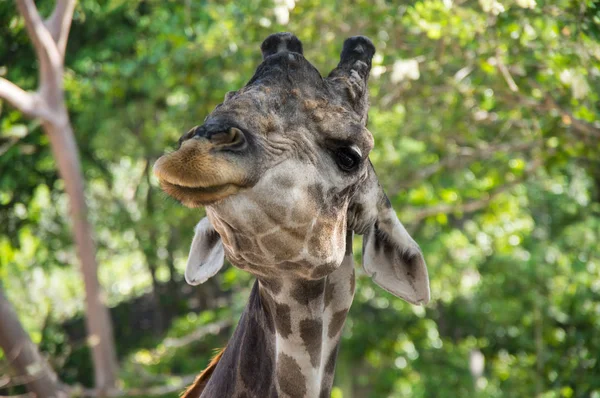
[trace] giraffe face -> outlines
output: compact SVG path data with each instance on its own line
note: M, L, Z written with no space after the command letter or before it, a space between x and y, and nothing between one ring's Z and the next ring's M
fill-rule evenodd
M368 104L367 81L375 49L370 40L359 35L345 40L338 66L325 78L304 58L300 41L288 32L270 35L262 44L263 61L248 84L240 90L227 94L224 101L205 120L204 124L193 129L180 139L178 150L159 159L153 168L162 187L167 193L189 207L206 206L208 219L198 223L186 269L186 280L192 284L202 283L222 267L224 253L233 264L260 277L272 278L287 275L304 279L321 279L339 267L345 254L347 229L363 235L363 268L378 285L412 303L426 303L429 299L428 273L419 246L414 242L398 219L379 183L368 157L373 145L373 137L366 127Z
M290 34L277 34L269 37L262 45L264 59L249 83L237 92L228 93L225 99L205 120L204 124L193 129L181 138L178 150L159 159L154 169L164 190L188 207L206 206L208 215L215 229L222 238L225 252L232 263L259 275L279 270L297 273L304 278L321 278L336 269L344 256L349 204L360 183L366 179L369 165L368 155L374 145L372 135L366 128L366 84L374 47L368 39L361 37L349 39L346 43L339 66L326 79L304 58L299 40Z

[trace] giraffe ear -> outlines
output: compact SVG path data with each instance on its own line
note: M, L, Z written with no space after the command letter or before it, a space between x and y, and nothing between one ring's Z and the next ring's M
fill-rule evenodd
M378 180L373 167L369 162L367 169L367 176L355 194L350 204L348 214L348 228L363 235L363 268L376 284L394 295L414 304L428 304L430 297L428 273L424 258L418 245L409 234L398 218Z
M218 272L222 267L224 263L224 250L220 235L215 230L209 220L205 217L195 226L195 234L191 246L185 272L185 278L188 284L193 285L197 285L203 283Z
M427 304L430 299L429 281L427 268L424 258L418 245L408 233L391 207L386 206L379 210L376 222L369 226L363 237L363 268L376 284L391 293L413 304Z

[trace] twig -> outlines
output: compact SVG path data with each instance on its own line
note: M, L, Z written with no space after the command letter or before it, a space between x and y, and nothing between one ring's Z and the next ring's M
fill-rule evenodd
M17 0L17 6L24 19L28 33L34 45L35 52L40 63L40 87L42 93L45 90L60 92L62 93L62 57L56 44L52 36L44 24L33 0Z
M600 139L600 128L593 124L583 120L577 118L570 112L560 107L560 105L556 102L552 96L549 95L545 98L546 102L543 106L542 104L544 110L555 110L559 112L562 117L567 117L573 129L577 132L581 133L586 136L594 138Z
M502 75L509 87L511 91L516 92L520 91L519 90L519 89L511 75L508 69L504 64L501 59L501 55L499 49L496 52L496 62L500 71Z
M164 343L165 347L172 348L179 348L201 339L207 335L212 334L217 334L223 329L229 326L231 326L232 322L231 320L223 320L206 325L197 329L193 332L187 335L177 339L173 338L165 339Z
M144 388L134 388L127 390L119 390L113 391L106 395L104 391L100 391L93 389L87 389L80 386L76 386L66 387L68 391L69 396L76 397L88 397L93 398L103 396L118 397L141 396L157 396L177 392L182 390L195 380L198 375L187 375L176 378L179 379L177 384L157 386Z
M530 173L542 164L541 160L535 160L527 169L524 176L521 178L507 183L488 193L486 197L466 202L462 204L440 204L435 206L419 209L407 209L406 213L413 215L411 222L413 223L417 223L430 216L439 214L462 213L471 213L482 209L486 207L497 197L503 193L511 189L515 186L522 183L528 179Z
M4 99L14 107L29 117L37 117L48 120L52 118L52 114L48 110L44 100L36 93L28 92L22 89L13 83L4 78L0 77L0 98Z
M487 158L494 154L502 152L512 152L510 153L525 151L533 148L539 144L539 142L529 142L517 141L503 144L484 146L479 148L461 147L455 155L448 156L433 164L424 167L415 173L409 180L403 181L390 191L392 192L410 187L417 183L427 179L441 170L448 171L464 165L471 161Z
M52 14L44 23L56 44L62 59L64 58L68 37L75 5L75 0L58 0L54 10Z

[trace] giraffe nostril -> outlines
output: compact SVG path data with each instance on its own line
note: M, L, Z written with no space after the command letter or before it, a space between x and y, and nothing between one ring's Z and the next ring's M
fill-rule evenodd
M226 130L215 132L208 137L211 142L212 143L217 146L227 147L228 149L232 149L235 147L241 148L245 143L245 138L243 133L240 129L233 127Z

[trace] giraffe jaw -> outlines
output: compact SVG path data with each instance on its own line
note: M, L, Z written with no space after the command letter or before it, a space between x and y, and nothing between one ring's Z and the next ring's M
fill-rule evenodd
M230 183L205 187L190 187L168 182L164 180L160 180L160 185L163 191L180 202L187 207L191 208L195 208L212 204L236 193L243 187Z
M158 180L163 191L187 207L194 208L212 204L236 193L244 187L251 185L248 170L252 168L247 165L235 154L218 150L213 143L206 140L191 139L182 143L179 149L171 153L161 156L154 165L153 171Z

